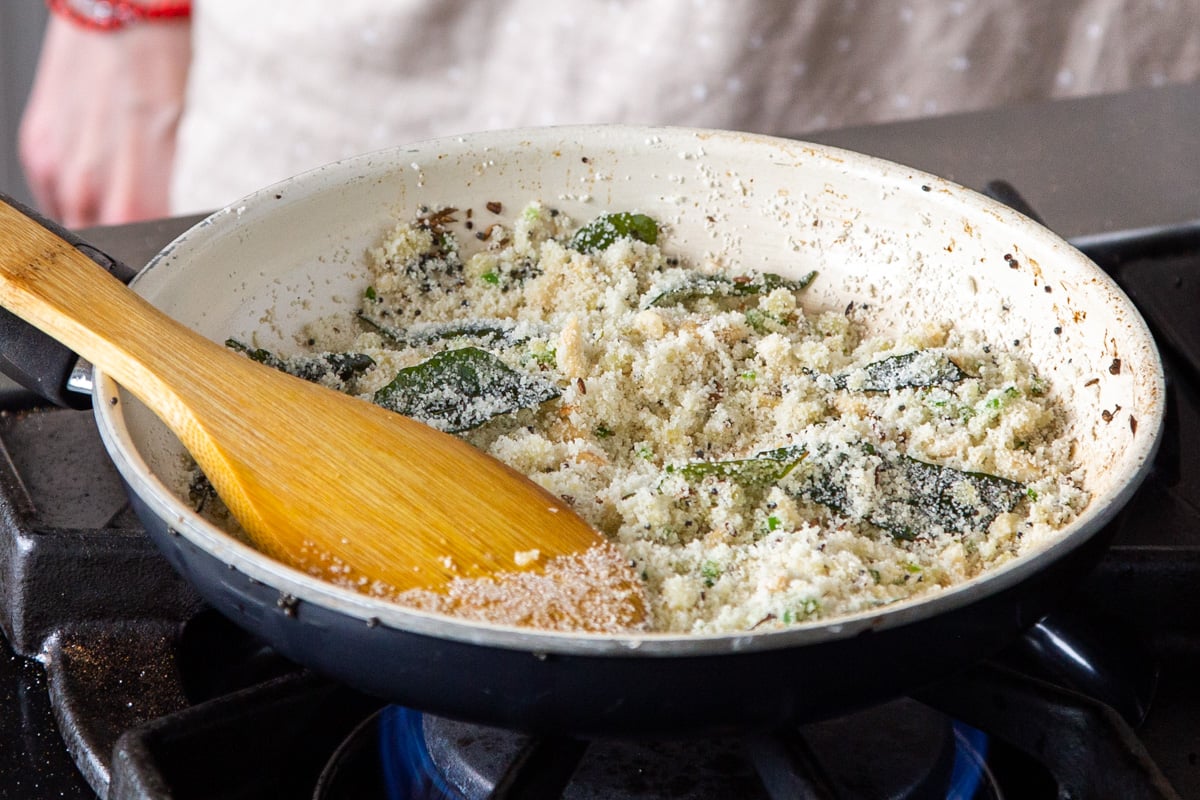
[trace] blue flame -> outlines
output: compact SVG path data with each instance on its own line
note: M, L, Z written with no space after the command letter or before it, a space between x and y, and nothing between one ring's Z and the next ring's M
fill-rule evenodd
M463 796L441 776L427 749L422 729L422 714L400 706L388 706L379 713L380 760L389 800L466 800Z
M986 758L988 746L988 736L981 731L956 721L952 724L956 743L956 752L947 800L972 800L979 790L986 768Z
M381 711L378 718L381 767L389 800L468 800L465 796L447 781L434 763L426 746L420 713L400 706L388 706ZM973 800L980 789L986 769L988 738L983 732L959 722L952 724L957 748L946 800Z

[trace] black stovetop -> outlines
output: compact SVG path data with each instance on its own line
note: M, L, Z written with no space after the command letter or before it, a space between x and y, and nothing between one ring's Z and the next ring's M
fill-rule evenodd
M0 529L0 611L0 797L309 797L320 783L334 796L357 796L392 767L380 765L377 745L344 761L367 761L365 777L321 777L331 759L355 729L373 732L411 718L296 668L209 611L159 557L126 507L123 492L87 412L32 409L0 412ZM1002 656L901 703L956 718L953 736L981 729L991 736L987 769L1000 775L1005 797L1054 797L1056 781L1080 797L1200 797L1200 578L1200 341L1194 314L1200 300L1200 246L1194 229L1174 229L1082 241L1094 258L1114 275L1147 316L1163 350L1168 376L1168 427L1150 477L1112 526L1112 547L1064 606ZM765 797L794 796L776 766L813 756L808 745L830 735L829 728L808 728L757 742L707 743L702 760L728 766L714 781L745 780ZM514 741L503 731L486 748L579 765L579 776L620 760L599 744ZM821 761L813 797L845 797L847 779L818 752ZM677 759L673 744L626 754L636 775L660 758ZM699 797L695 775L684 775L654 796ZM830 722L841 737L860 736L881 724L872 716L862 727L852 720ZM454 729L453 739L477 741L485 731ZM1096 671L1058 668L1073 658L1096 666ZM575 789L536 796L590 797ZM1000 722L987 704L1008 706ZM624 782L646 792L657 791L646 782ZM511 797L534 797L509 788Z

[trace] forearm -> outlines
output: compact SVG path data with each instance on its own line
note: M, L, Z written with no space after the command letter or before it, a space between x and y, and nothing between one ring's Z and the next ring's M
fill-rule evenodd
M175 131L183 106L190 55L190 26L186 17L127 25L116 30L95 29L56 13L48 23L34 84L22 121L19 139L20 154L36 199L45 211L70 226L121 222L166 214L169 177L174 154Z

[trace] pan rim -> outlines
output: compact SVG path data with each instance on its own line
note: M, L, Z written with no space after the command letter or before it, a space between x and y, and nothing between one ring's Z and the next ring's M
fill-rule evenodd
M714 634L668 633L600 634L546 631L462 620L371 598L325 582L271 560L195 514L151 470L138 451L122 415L125 402L93 404L101 436L125 482L178 534L235 570L301 602L315 604L367 624L478 645L549 654L625 657L687 657L761 651L810 645L899 627L956 609L1016 585L1077 549L1099 532L1130 499L1148 473L1162 433L1166 384L1154 342L1142 317L1110 278L1062 239L1002 205L934 175L880 159L824 145L732 132L693 129L604 125L496 131L405 145L328 164L254 193L209 216L168 244L147 266L131 286L171 260L171 255L195 238L212 235L235 223L243 209L275 199L282 187L317 180L333 174L350 174L373 160L432 150L500 147L515 141L536 142L548 137L650 136L723 137L800 147L876 176L898 170L964 203L997 216L1027 236L1036 236L1055 245L1104 286L1114 300L1128 305L1129 333L1148 354L1146 361L1156 372L1142 381L1153 400L1140 418L1141 431L1129 474L1113 493L1093 499L1086 511L1046 547L943 590L850 615L798 624L783 630ZM127 396L99 369L94 380L98 397Z

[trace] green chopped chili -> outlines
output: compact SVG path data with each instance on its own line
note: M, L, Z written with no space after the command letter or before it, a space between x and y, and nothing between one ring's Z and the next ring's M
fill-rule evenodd
M679 474L690 482L698 482L706 478L728 479L740 484L750 486L767 486L775 484L784 479L806 455L804 448L796 446L789 446L760 453L751 458L726 461L700 461L679 465L668 465L665 470L670 474Z

